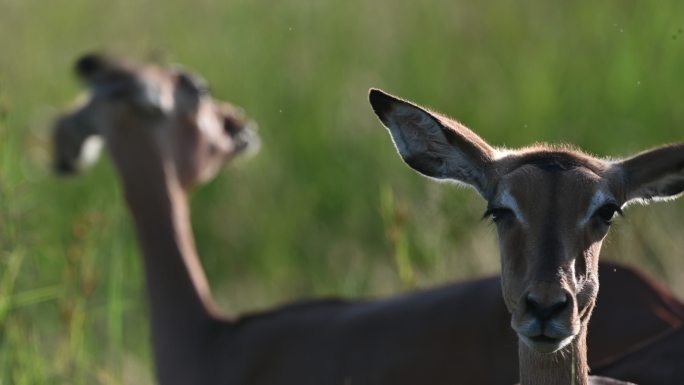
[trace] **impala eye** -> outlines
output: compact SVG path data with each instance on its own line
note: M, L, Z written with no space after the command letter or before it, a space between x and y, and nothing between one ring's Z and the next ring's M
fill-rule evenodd
M209 89L207 83L201 78L193 74L188 73L183 71L178 72L178 81L181 86L199 96L209 95Z
M496 207L492 208L488 208L483 215L483 219L486 218L491 218L493 222L497 223L505 219L512 218L515 216L514 212L510 209L503 207Z
M622 211L619 206L615 203L607 203L596 210L593 216L598 219L605 224L608 225L612 224L612 222L616 213L622 216Z

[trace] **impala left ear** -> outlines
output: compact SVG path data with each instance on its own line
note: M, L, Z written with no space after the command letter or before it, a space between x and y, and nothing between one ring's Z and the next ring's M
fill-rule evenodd
M388 130L400 155L406 164L420 173L431 178L456 181L474 187L485 197L492 183L487 172L488 167L494 162L495 150L481 138L463 125L418 105L391 95L377 89L370 89L369 100L374 111L383 124Z
M684 192L684 143L665 146L643 152L613 165L618 169L617 175L621 176L625 200L625 204L636 201L644 203L679 198Z
M67 175L74 174L91 166L97 161L99 157L104 144L103 140L92 123L84 113L80 112L74 112L65 115L58 119L53 128L53 136L54 168L57 173L61 175Z

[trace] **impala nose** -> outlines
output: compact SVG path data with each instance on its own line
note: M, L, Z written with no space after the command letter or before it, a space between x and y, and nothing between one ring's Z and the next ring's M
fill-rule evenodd
M567 308L569 303L569 294L564 291L560 291L555 295L543 295L533 292L529 292L526 297L526 308L527 312L539 321L547 321L553 318Z

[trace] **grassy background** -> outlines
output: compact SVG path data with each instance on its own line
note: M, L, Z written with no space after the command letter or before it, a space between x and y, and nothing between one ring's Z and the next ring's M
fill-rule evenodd
M75 1L0 0L0 384L151 384L150 355L139 255L111 166L107 160L81 178L60 181L49 173L48 123L80 90L71 73L72 62L84 51L103 50L170 63L180 62L207 77L216 96L242 105L260 124L264 145L258 158L232 167L193 196L194 221L200 252L219 303L230 313L261 309L300 298L334 295L354 298L384 295L498 271L498 258L493 227L478 220L485 206L473 192L427 182L403 165L367 103L367 88L377 86L456 116L492 143L514 147L535 141L572 142L596 154L618 156L684 138L684 1L547 2L360 0L338 1L282 0L184 1ZM602 256L632 264L656 276L684 298L684 200L667 204L631 208L615 227Z

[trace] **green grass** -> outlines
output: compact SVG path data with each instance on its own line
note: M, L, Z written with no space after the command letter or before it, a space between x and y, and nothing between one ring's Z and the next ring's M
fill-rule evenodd
M85 51L104 50L184 65L204 75L217 96L242 105L261 126L262 153L250 162L232 166L192 198L199 250L219 303L230 313L266 308L300 298L333 295L351 297L377 296L498 271L498 255L492 226L478 220L485 206L473 192L427 182L404 166L368 105L366 93L374 85L453 115L494 144L515 147L535 141L570 142L599 155L619 156L684 137L684 3L678 0L585 2L414 1L399 0L349 1L181 1L55 2L0 0L0 357L0 384L150 384L150 353L139 255L111 165L105 160L84 177L60 181L49 173L48 124L81 88L71 75L72 62ZM604 257L634 264L658 277L684 298L684 201L629 209L604 248Z

